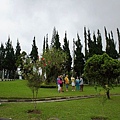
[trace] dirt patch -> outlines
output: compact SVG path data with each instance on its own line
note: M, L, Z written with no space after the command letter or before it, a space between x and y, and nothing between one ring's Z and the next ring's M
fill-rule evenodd
M39 110L28 110L27 113L37 114L41 114L41 111Z
M107 119L109 118L100 116L98 117L91 117L91 120L109 120Z
M57 118L48 118L50 119L46 119L49 120L60 120Z

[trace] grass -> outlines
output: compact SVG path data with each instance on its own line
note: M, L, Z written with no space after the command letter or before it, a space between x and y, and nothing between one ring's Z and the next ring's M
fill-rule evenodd
M27 111L33 109L34 107L33 103L2 103L0 106L0 118L12 118L12 120L57 120L57 119L52 119L53 118L58 118L58 119L59 120L91 120L91 117L94 116L105 116L109 118L109 120L119 120L120 118L120 113L119 115L120 109L120 96L111 96L111 99L106 101L103 107L102 104L101 105L99 98L95 98L76 100L60 102L56 102L38 103L37 106L37 110L38 108L41 112L41 114L35 114L27 113ZM31 90L26 86L27 82L28 81L22 80L17 80L15 81L10 81L0 82L0 98L31 98L32 94ZM69 90L68 92L60 93L57 92L57 88L49 89L44 88L40 88L38 96L39 98L46 97L65 96L76 96L85 95L96 94L96 92L93 87L88 86L84 86L84 90L83 92L77 91L73 92L72 90L71 92L71 86L69 86ZM120 93L120 87L115 87L115 89L113 89L109 92L112 93ZM103 111L104 109L104 113Z
M29 87L27 87L27 81L25 80L18 80L14 81L10 81L0 82L0 98L32 98L32 93ZM85 95L96 94L96 92L94 88L95 87L88 86L84 86L84 90L83 92L77 91L73 92L72 90L71 92L71 85L69 85L69 90L67 93L66 91L63 93L58 94L57 89L58 88L40 88L38 94L38 98L48 97L63 96L76 96ZM120 87L115 87L115 89L113 89L109 92L112 93L120 93L119 90L120 92ZM64 85L64 89L65 91L65 87Z
M102 106L99 102L98 98L90 98L92 99L87 99L68 101L60 102L42 103L38 103L37 105L37 109L41 110L41 114L33 114L27 113L27 110L32 109L33 109L33 103L5 103L0 106L0 117L8 118L12 118L14 120L49 120L50 118L57 118L60 120L91 120L90 118L93 116L103 116L102 110ZM109 119L110 120L119 120L120 118L120 113L119 115L120 109L120 96L113 96L112 99L107 101L104 107L104 116L108 117ZM50 119L52 120L54 119Z

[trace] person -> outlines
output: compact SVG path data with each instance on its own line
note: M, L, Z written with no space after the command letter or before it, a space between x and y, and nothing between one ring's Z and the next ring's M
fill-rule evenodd
M76 79L76 90L80 90L79 86L81 85L79 85L80 81L78 77Z
M80 91L83 91L83 79L81 75L80 80Z
M66 87L66 91L68 91L69 81L68 75L66 75L65 79L64 77Z
M57 79L58 91L59 93L60 91L60 76L58 76Z
M64 92L63 89L63 78L61 74L60 77L60 82L59 80L60 88L60 92Z
M71 77L71 79L72 91L75 91L75 78L73 77Z

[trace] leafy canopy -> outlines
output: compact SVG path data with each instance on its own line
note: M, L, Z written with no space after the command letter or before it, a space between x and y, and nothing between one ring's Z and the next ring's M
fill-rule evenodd
M120 61L119 61L116 59L114 59L110 57L105 53L102 55L93 55L93 56L89 58L85 64L84 71L84 76L85 76L87 80L94 81L98 84L102 86L104 86L106 84L110 85L113 84L115 79L119 76L120 70Z

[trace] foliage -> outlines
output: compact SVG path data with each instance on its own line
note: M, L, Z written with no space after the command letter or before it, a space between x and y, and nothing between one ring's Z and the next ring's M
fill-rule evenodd
M81 41L78 34L77 35L77 41L75 42L76 48L74 52L75 52L74 65L74 70L76 74L76 77L82 75L84 67L85 60L84 62L84 56L82 52L82 49L83 45L82 47Z
M116 49L114 48L116 47L114 42L112 30L110 35L110 33L107 34L107 32L106 28L104 28L105 32L106 44L106 53L111 57L115 59L119 59L117 58L119 57Z
M4 63L5 51L4 46L5 45L1 44L0 51L0 70L3 70L4 68Z
M84 71L84 75L86 79L100 85L104 88L106 89L105 85L108 85L108 87L112 87L112 84L114 84L115 80L119 75L120 71L120 61L113 59L106 54L105 52L103 55L93 55L93 57L89 58L85 64ZM110 90L106 91L109 92L109 91ZM109 93L108 94L109 96Z
M50 49L43 54L41 59L42 61L43 66L42 69L45 69L47 77L46 75L47 78L46 79L48 83L53 82L57 82L55 81L57 76L59 75L57 74L62 74L62 68L64 67L62 67L67 57L65 53L61 50L59 49L52 48Z
M5 52L4 63L4 67L6 75L5 77L11 79L9 78L14 78L15 70L16 70L15 61L15 56L14 51L11 40L10 41L10 37L9 37L7 42L6 43Z
M68 74L69 77L70 75L71 68L72 62L72 58L70 52L69 45L69 41L67 41L67 33L65 33L64 41L63 50L66 54L67 56L66 60L65 61L63 69L64 69L64 74Z
M35 62L30 59L31 58L26 58L26 60L24 62L23 71L24 69L23 73L23 77L24 76L27 81L28 79L28 85L29 87L32 91L33 95L33 99L37 99L38 92L38 88L39 89L42 82L42 78L39 72L39 70L40 70L42 65L41 62L42 61L37 61ZM35 105L35 110L36 108L36 103Z
M113 59L110 57L105 53L102 55L94 55L93 57L89 58L85 64L84 72L84 76L88 79L92 81L94 81L94 80L101 85L109 84L110 85L114 82L115 78L117 78L119 76L120 68L120 62L117 60Z
M32 50L30 54L31 59L34 61L38 60L38 49L36 45L35 38L35 36L33 40Z

